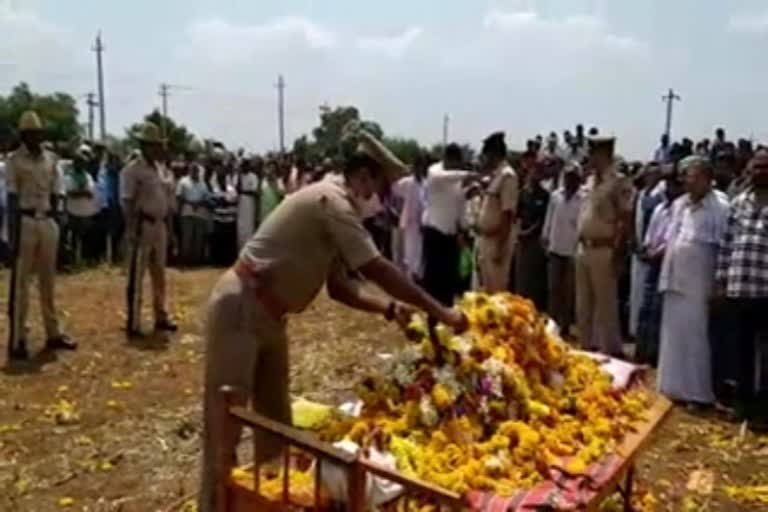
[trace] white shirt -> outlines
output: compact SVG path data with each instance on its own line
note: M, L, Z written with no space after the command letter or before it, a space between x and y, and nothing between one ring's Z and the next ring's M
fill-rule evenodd
M206 210L200 206L194 207L188 203L198 203L205 200L208 195L208 189L202 178L195 181L188 175L182 177L179 181L176 188L176 196L183 201L181 212L181 216L205 216Z
M67 195L66 205L67 213L73 216L80 217L90 217L96 215L99 210L95 195L95 183L90 173L84 172L86 179L86 184L84 189L78 188L70 173L66 173L65 184ZM82 191L82 190L90 192L92 196L86 197L69 196L69 192Z
M548 242L547 251L560 256L571 257L575 255L578 242L578 220L585 196L583 190L577 190L570 199L566 199L564 188L560 188L551 194L543 228L542 235Z
M442 163L438 162L432 165L428 170L424 185L425 195L425 207L423 215L423 225L431 227L447 235L456 234L459 226L462 222L465 208L464 203L464 193L461 182L473 173L469 171L453 170L445 170Z

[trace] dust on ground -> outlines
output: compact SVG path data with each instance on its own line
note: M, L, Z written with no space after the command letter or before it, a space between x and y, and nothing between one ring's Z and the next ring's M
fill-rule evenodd
M119 269L103 267L58 278L57 295L63 329L81 344L75 353L59 353L55 359L38 358L22 370L6 367L0 375L0 511L39 512L58 510L145 512L181 510L193 501L198 479L201 414L203 343L201 332L205 300L221 270L169 271L169 306L181 330L167 339L157 336L131 344L124 337L124 277ZM737 503L726 496L725 487L768 484L768 438L758 438L733 425L709 416L697 416L675 409L639 461L636 489L641 493L650 491L658 502L656 509L674 511L713 511L768 510L768 505ZM391 352L405 342L401 334L380 319L334 304L323 294L307 311L289 321L292 393L317 400L337 402L350 395L355 382L383 362L376 354ZM44 342L36 293L31 294L29 347L36 353ZM0 308L6 312L8 272L0 272ZM147 303L143 313L145 329L151 327L151 312ZM7 338L7 317L1 317L0 338Z

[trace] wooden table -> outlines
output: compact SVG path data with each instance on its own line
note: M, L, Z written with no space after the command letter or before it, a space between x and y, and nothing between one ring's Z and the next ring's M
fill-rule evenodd
M588 505L585 510L589 512L597 511L604 500L618 490L621 494L623 499L625 512L630 512L632 508L630 501L632 490L636 459L647 445L653 434L660 426L672 407L672 403L665 397L657 394L648 412L648 419L634 432L626 436L617 450L622 460L620 467L614 473L609 480L598 492Z
M440 488L429 483L413 479L318 441L308 433L277 423L246 409L232 389L222 389L224 399L218 420L229 429L236 422L248 428L267 430L284 440L286 444L303 451L316 459L344 468L347 475L347 486L346 509L353 512L364 511L367 507L365 493L367 475L376 476L399 483L404 489L405 499L415 496L422 497L427 496L439 509L460 510L466 508L466 502L457 494ZM636 460L672 407L671 401L657 394L648 412L648 419L633 433L627 435L617 450L622 462L589 502L584 510L594 512L598 510L601 503L614 492L620 492L624 500L624 511L632 512L630 500ZM259 471L255 468L253 485L246 487L234 483L230 476L233 465L235 445L223 447L218 457L220 470L217 480L218 501L216 512L251 512L257 510L282 511L297 509L289 504L288 479L283 482L283 503L269 503L259 495ZM315 503L320 503L320 469L315 474ZM289 465L288 454L284 464ZM315 510L324 510L316 505ZM322 463L315 466L321 469Z

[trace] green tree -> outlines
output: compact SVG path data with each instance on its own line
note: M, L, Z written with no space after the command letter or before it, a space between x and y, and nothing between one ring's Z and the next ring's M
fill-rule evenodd
M303 135L294 141L294 151L296 155L311 160L317 160L327 156L332 157L348 154L354 150L356 141L352 139L343 139L344 129L351 121L359 121L362 127L378 138L382 138L383 132L378 123L367 120L362 120L358 109L353 106L340 106L332 108L326 105L320 107L319 125L312 130L312 141L307 135Z
M424 148L414 139L398 137L384 137L381 142L403 162L407 164L413 164L419 157L428 153L427 148Z
M71 95L60 92L45 95L32 92L27 83L21 82L13 88L8 96L0 96L0 148L6 149L16 140L18 119L25 110L31 109L36 111L40 117L46 131L47 139L58 145L66 144L71 145L81 136L81 128L78 122L78 110L76 100Z
M156 109L144 117L144 122L151 122L157 125L165 134L167 141L167 148L171 157L185 152L193 147L195 140L195 136L184 126L175 122L170 117L165 117ZM127 136L133 146L138 146L137 134L141 131L142 123L137 123L128 128L127 132Z

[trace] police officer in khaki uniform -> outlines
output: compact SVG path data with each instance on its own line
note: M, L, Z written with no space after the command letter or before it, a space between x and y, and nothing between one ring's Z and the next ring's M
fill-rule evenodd
M373 282L398 301L415 306L457 330L466 328L466 320L460 312L444 307L415 285L391 263L381 256L362 223L359 208L382 187L398 178L403 165L366 132L360 132L361 149L346 161L343 176L333 177L307 186L288 196L265 220L245 246L235 266L221 277L209 299L205 332L207 345L205 372L203 463L199 510L205 512L214 510L216 501L214 484L225 463L233 461L234 453L224 453L220 445L239 439L240 431L224 432L218 430L219 391L222 385L234 386L244 393L243 401L249 399L256 411L274 420L290 424L288 340L286 336L286 315L302 312L325 285L331 298L354 308L403 322L410 317L410 308L380 295L371 295L353 275L357 274ZM255 447L257 461L268 461L280 453L280 444L256 432Z
M478 219L476 249L476 280L479 287L488 292L507 291L511 264L516 244L516 216L519 188L518 177L507 161L507 151L503 132L497 132L486 138L483 143L482 154L486 168L490 170L490 181L482 201Z
M577 325L582 346L592 350L599 350L610 355L622 356L622 345L619 320L618 291L618 274L620 267L620 253L627 236L632 208L633 188L629 178L618 172L614 165L614 149L615 139L610 137L592 137L589 142L589 166L592 172L586 187L586 193L578 224L579 244L575 260L576 304Z
M62 349L76 350L76 343L60 332L54 301L54 286L59 235L59 229L54 219L57 208L59 181L55 154L42 148L43 126L35 111L25 111L19 121L21 145L10 157L7 164L7 189L9 204L9 227L12 261L12 268L9 303L9 327L8 354L9 360L24 360L29 358L26 341L26 325L29 285L32 276L37 272L42 314L47 339L46 348L51 350Z
M129 163L120 173L120 192L126 225L126 234L129 246L129 262L127 292L128 311L127 318L127 332L129 337L142 337L141 316L142 284L145 270L149 270L151 280L155 327L156 331L176 332L177 327L169 318L166 308L166 283L165 272L171 211L174 192L173 179L161 162L163 141L159 128L148 121L137 136L140 144L140 155Z

